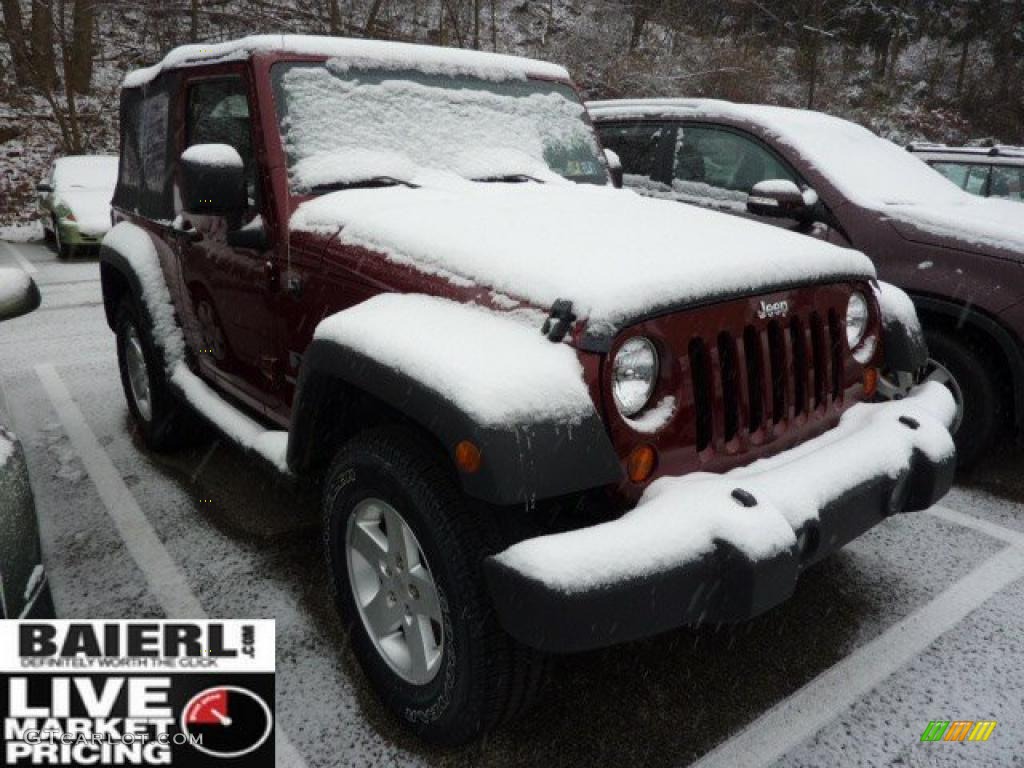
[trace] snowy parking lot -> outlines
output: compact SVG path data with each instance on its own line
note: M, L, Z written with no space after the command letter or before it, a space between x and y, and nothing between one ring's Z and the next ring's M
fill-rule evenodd
M165 457L147 453L136 438L121 390L112 335L104 321L97 261L88 257L62 263L44 244L0 243L0 265L25 269L39 285L44 299L39 311L0 327L0 420L11 425L26 447L46 557L58 613L65 618L219 617L276 619L278 638L278 765L304 766L420 765L665 766L985 765L1023 767L1024 719L1024 485L1021 450L1007 445L930 512L895 517L803 576L793 600L748 624L673 632L644 642L559 659L547 694L531 713L480 743L454 753L425 748L393 723L375 699L346 646L344 633L329 602L320 549L316 500L277 483L232 446L214 437L198 448ZM921 742L921 734L932 720L993 720L999 723L985 743Z

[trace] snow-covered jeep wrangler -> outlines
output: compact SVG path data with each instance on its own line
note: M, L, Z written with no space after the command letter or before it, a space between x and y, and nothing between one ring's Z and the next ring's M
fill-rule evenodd
M892 514L928 507L949 489L953 468L952 399L942 386L924 385L899 402L871 403L881 363L912 372L926 357L913 308L875 280L873 266L862 254L751 222L613 189L609 166L565 70L543 62L465 51L362 41L271 36L173 50L159 65L129 75L122 92L120 177L113 204L117 224L102 243L101 270L106 316L114 332L128 405L148 446L159 451L187 440L196 413L288 476L321 481L325 551L335 599L365 673L389 708L414 731L436 743L464 742L522 708L538 690L550 653L598 648L689 625L747 619L787 599L801 571Z

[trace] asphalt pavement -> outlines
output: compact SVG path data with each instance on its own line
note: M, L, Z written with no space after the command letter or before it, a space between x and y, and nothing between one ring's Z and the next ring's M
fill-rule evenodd
M134 432L118 378L113 336L104 319L97 262L91 257L61 263L47 245L0 243L0 264L27 270L42 289L43 305L36 313L0 325L0 419L14 427L26 450L39 512L45 557L58 612L64 618L220 617L277 619L279 764L301 766L688 766L1024 766L1024 453L1014 445L1002 445L978 472L964 478L937 509L891 519L803 576L792 601L747 624L676 631L647 641L559 659L544 698L527 716L469 747L455 752L428 749L404 733L378 704L346 645L345 635L329 603L319 544L316 499L297 496L221 438L170 456L148 453ZM995 720L998 724L985 743L921 743L920 736L931 720Z

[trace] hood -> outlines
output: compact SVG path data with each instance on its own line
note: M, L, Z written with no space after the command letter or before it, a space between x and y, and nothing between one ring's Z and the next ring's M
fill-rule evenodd
M929 245L966 250L1020 261L1024 260L1024 205L1011 201L980 198L965 195L963 200L918 204L889 204L876 209L890 220L901 236L909 240Z
M112 195L111 190L101 189L77 188L59 189L58 196L58 204L64 205L73 213L80 232L85 235L93 237L100 237L110 230L111 226L110 202Z
M338 234L341 242L379 251L393 261L464 284L468 281L547 309L558 299L572 300L577 317L588 319L590 332L609 333L630 320L660 309L735 295L750 295L804 283L875 277L873 265L863 254L777 228L679 203L645 198L628 191L567 183L478 183L441 175L418 180L419 188L397 187L338 191L301 204L291 219L292 230Z

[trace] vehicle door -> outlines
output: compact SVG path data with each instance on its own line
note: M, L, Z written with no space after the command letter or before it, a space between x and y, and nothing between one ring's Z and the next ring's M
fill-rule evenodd
M226 144L235 148L244 162L248 205L239 222L229 222L226 217L183 214L179 229L180 253L190 318L200 345L198 360L201 373L228 392L265 414L279 405L283 381L283 371L277 350L276 293L276 273L272 263L271 242L243 247L233 244L229 233L248 228L262 228L265 198L254 148L254 130L246 71L241 69L235 74L189 78L185 84L185 134L182 149L198 144Z
M835 242L843 240L833 231L835 227L831 215L820 200L814 206L812 220L800 220L757 215L748 209L747 202L754 187L761 182L780 180L793 182L801 191L811 188L792 166L768 145L753 136L733 127L702 123L680 123L677 127L672 155L671 184L675 198L682 201Z

